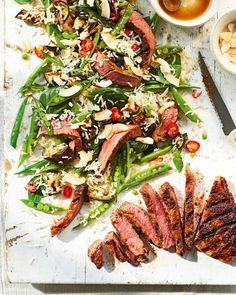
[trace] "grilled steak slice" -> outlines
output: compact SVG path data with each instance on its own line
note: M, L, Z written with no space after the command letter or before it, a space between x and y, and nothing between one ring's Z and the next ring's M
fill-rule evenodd
M195 188L196 182L195 177L191 170L190 171L190 166L188 163L186 166L185 173L186 177L185 192L184 213L183 220L184 234L184 238L185 242L188 247L188 248L192 248L194 239L194 212L195 192Z
M177 201L176 195L173 188L170 184L166 182L160 187L159 194L169 218L171 226L172 233L175 241L176 249L176 253L183 256L184 250L183 234L182 230L181 219L179 208Z
M167 109L163 112L159 126L157 126L152 135L153 138L155 142L161 141L165 141L166 139L168 129L167 129L170 124L172 123L176 123L178 116L178 111L177 107L174 106Z
M139 233L143 234L146 240L158 247L161 247L161 242L157 234L156 230L149 217L147 212L145 210L138 206L134 204L128 202L124 202L119 209L127 218L133 225Z
M75 139L80 138L80 134L79 129L72 129L70 125L70 123L65 120L61 121L57 120L52 120L51 123L52 128L53 132L53 135L58 136L63 136L70 139L74 140ZM47 131L44 125L42 125L41 130L42 134L47 135Z
M92 245L88 248L88 256L90 259L95 265L98 269L100 269L102 268L104 264L103 257L103 242L100 240L95 240Z
M63 165L64 165L72 160L76 158L75 150L73 150L69 147L71 146L65 146L63 149L49 157L45 158L52 163L57 163Z
M126 142L130 139L135 138L141 136L142 132L139 126L137 125L129 125L127 131L121 132L113 135L110 139L106 140L103 144L98 158L98 162L100 163L100 170L102 174L106 169L110 162L111 163L116 154L122 145L122 144Z
M152 187L152 186L147 183L140 188L140 193L141 193L147 207L148 214L150 218L151 221L155 227L159 237L160 237L162 244L162 248L167 249L175 245L171 229L169 218L160 199L160 197L157 193Z
M140 13L136 11L134 11L130 18L128 22L129 27L137 34L141 36L142 42L142 61L141 66L146 69L150 64L152 60L152 57L154 53L156 46L156 40L154 35L150 27ZM124 10L120 13L124 14Z
M140 264L139 263L136 258L136 257L133 253L129 251L125 245L122 245L120 238L117 233L113 232L109 232L106 236L104 240L104 243L111 255L115 256L120 262L124 262L126 261L135 266L137 266Z
M121 240L122 244L123 244L137 257L137 261L140 262L146 262L147 260L146 253L148 253L148 249L147 249L137 233L130 222L129 221L119 210L116 210L116 211L112 213L111 218L112 225L113 225L117 232Z
M116 84L127 87L131 87L135 88L136 87L140 84L141 80L141 78L133 74L131 74L127 71L122 69L119 67L113 62L103 53L101 51L97 51L96 61L95 62L94 67L97 71L99 73L103 76L110 80L115 84Z
M215 181L211 190L211 192L205 204L201 219L196 236L195 241L195 245L198 250L204 253L209 256L220 260L224 262L228 262L233 261L236 257L236 206L232 194L229 192L226 180L222 177L218 177Z
M68 226L74 219L78 214L84 202L84 200L88 193L88 188L87 184L82 184L78 186L77 186L74 194L74 198L72 200L69 208L65 216L59 220L53 225L51 227L51 236L53 237L58 234Z

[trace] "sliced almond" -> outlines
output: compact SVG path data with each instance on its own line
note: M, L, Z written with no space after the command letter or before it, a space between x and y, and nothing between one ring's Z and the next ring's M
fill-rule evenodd
M113 49L115 50L118 45L119 41L119 40L115 38L109 33L102 33L101 36L103 40L109 48Z
M142 77L143 76L143 72L142 69L135 67L131 67L132 72L136 75Z
M169 73L165 73L164 76L167 81L177 87L179 87L180 81L180 79L175 77L173 74Z
M235 24L234 23L230 23L229 25L228 23L228 28L231 33L234 33L235 29Z
M236 48L231 48L226 52L231 55L236 55Z
M110 119L111 117L112 112L109 110L103 110L103 111L95 113L94 118L96 121L106 121Z
M221 52L224 53L228 51L230 47L230 43L229 42L225 42L224 39L221 46Z
M231 38L232 40L233 34L230 32L223 32L220 34L220 38L227 42L230 42Z
M112 132L109 134L108 138L112 137L113 135L119 133L124 132L128 130L128 126L124 124L116 123L118 124L114 124L112 128Z
M134 63L133 62L130 58L125 56L124 59L126 65L130 67L134 67Z
M110 17L111 12L110 9L110 5L108 0L102 0L101 3L101 8L102 10L101 15L106 18L109 19Z
M93 152L89 151L88 152L84 151L80 151L79 154L80 160L76 167L81 168L79 167L84 167L86 166L88 162L92 161L93 157Z
M113 125L111 124L107 124L109 125L105 125L105 127L99 132L98 137L100 139L104 139L108 138L108 137L112 131Z
M84 183L85 182L85 178L83 177L78 177L71 173L66 173L63 177L62 182L64 183L68 183L74 185L79 185Z
M163 74L166 73L171 73L171 69L169 65L164 59L160 58L158 58L157 61L160 65L160 68Z
M131 110L135 109L135 102L134 97L130 96L132 97L129 97L128 102L128 108Z
M230 43L231 47L236 48L236 37L232 39L231 39Z
M159 109L159 113L162 114L163 114L165 110L175 105L175 102L174 101L170 101L166 103Z
M144 144L152 145L154 142L153 138L149 137L137 137L135 140L138 142L140 142Z

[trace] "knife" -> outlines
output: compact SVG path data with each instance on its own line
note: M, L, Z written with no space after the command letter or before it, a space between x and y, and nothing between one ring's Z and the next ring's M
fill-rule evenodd
M236 147L236 126L229 112L219 91L208 69L203 57L201 53L199 51L199 63L202 75L203 81L204 84L210 99L219 117L222 124L222 128L225 135L230 138L230 139L235 145Z

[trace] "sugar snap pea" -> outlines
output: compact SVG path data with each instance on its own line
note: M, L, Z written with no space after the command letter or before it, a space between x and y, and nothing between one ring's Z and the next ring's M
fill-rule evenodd
M25 97L25 98L22 103L19 109L13 126L10 138L10 145L15 148L16 148L17 144L18 137L22 122L25 109L26 105L28 101L28 97Z
M47 59L48 62L55 64L61 67L65 67L63 63L59 60L53 57L46 53L42 50L40 50L41 53L45 59Z
M136 186L142 183L143 182L153 178L159 175L169 171L172 169L169 165L158 165L160 166L155 166L141 171L130 177L124 184L120 186L119 193L125 190Z
M114 201L112 200L113 201L109 201L103 202L95 209L89 212L89 215L81 222L76 226L73 229L73 230L78 229L82 227L85 227L89 225L95 221L105 213L112 205Z
M37 114L36 110L34 110L32 115L30 127L28 141L27 152L30 156L32 154L35 148L37 135L38 135L39 127L37 121Z
M129 20L133 12L133 10L131 6L128 6L125 11L123 15L121 17L118 22L114 27L110 33L113 37L117 36L123 28L124 28L126 24Z
M194 113L190 106L189 106L180 94L177 89L173 87L171 91L173 97L175 101L179 107L185 115L188 118L193 122L197 123L201 122L201 120L196 113Z
M18 168L20 167L27 157L28 155L27 149L28 147L28 135L27 133L25 137L22 145L20 154L18 162Z
M51 204L40 202L34 202L30 200L26 199L21 199L22 203L31 208L44 213L51 214L59 213L68 210L66 209L51 205Z
M42 105L41 102L33 97L34 104L37 111L37 112L42 124L44 125L47 131L48 135L52 136L53 134L51 125L49 121L47 120L46 115L46 114Z
M36 171L42 168L48 166L50 162L48 160L44 159L36 163L32 164L28 166L22 170L16 173L18 175L31 175L36 173Z
M171 145L164 147L157 150L145 156L141 157L138 161L139 164L143 164L148 162L158 157L166 154L172 150L173 146Z
M168 57L181 52L183 49L181 47L177 46L171 46L165 45L167 46L158 46L156 49L156 54L161 57L164 58Z

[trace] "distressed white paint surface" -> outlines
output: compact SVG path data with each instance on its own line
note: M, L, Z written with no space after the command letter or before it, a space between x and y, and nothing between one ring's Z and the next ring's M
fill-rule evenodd
M108 217L91 227L83 231L74 233L70 230L73 225L58 238L50 239L49 234L49 226L52 222L52 218L39 213L31 212L28 208L23 206L18 200L24 196L25 179L20 180L12 174L14 169L8 175L9 185L7 194L5 198L6 210L6 229L15 228L6 232L6 239L10 240L16 237L21 236L7 250L6 263L8 279L12 282L50 283L123 284L127 283L138 284L235 284L236 267L230 265L226 265L198 253L193 255L187 253L183 259L174 254L163 251L158 251L158 257L153 262L135 269L127 264L117 264L115 269L112 273L105 270L97 271L93 265L88 261L86 254L88 246L96 237L103 237L111 226ZM232 191L236 193L236 178L235 169L236 165L235 150L225 138L220 128L220 124L214 111L205 94L195 103L196 107L200 105L198 110L204 122L203 126L193 129L190 123L187 128L192 137L199 140L202 145L201 151L195 159L186 158L185 161L191 161L193 168L198 169L204 174L208 190L215 175L223 175L229 180ZM208 39L213 20L200 29L184 30L175 28L161 21L160 31L163 36L163 43L178 43L187 47L187 52L191 54L193 67L196 61L199 48L207 58L207 62L224 96L230 110L236 121L236 102L235 98L236 84L236 79L219 68L213 60L209 51ZM18 155L8 146L9 131L16 114L19 103L17 96L18 89L35 66L35 62L21 62L20 53L7 49L6 54L8 80L10 87L7 93L7 102L5 106L5 116L6 120L5 129L5 156L14 166ZM33 45L37 43L32 39L33 30L14 20L14 16L19 8L10 0L5 2L7 13L6 24L7 32L6 36L7 42L15 44L24 39L30 39ZM184 176L176 173L154 181L157 186L167 179L183 192ZM221 7L220 12L236 4L234 0L225 0ZM131 194L125 193L118 201L135 199ZM201 135L203 131L208 133L209 137L208 141L201 141ZM195 83L200 83L200 76L198 71L193 79ZM190 103L194 106L192 99Z

